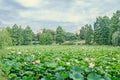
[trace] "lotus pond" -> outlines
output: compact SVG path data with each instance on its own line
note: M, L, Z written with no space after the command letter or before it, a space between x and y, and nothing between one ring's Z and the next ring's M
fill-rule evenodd
M106 46L79 46L75 45L77 46L24 46L10 47L3 50L6 51L1 53L3 53L0 57L0 70L5 76L7 80L120 80L120 47Z

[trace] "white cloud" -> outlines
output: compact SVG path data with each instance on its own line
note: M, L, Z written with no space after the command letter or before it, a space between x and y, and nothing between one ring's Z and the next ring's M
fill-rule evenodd
M94 20L95 22L96 17L101 16L108 15L106 16L111 16L116 10L120 9L120 6L118 2L120 2L119 0L105 0L101 2L101 0L69 0L68 2L65 0L59 0L58 2L55 0L12 0L7 2L6 0L0 0L0 14L3 16L5 16L5 19L7 19L7 21L3 21L4 24L9 24L9 20L8 20L11 15L9 15L5 15L5 13L8 14L8 12L10 11L10 13L9 14L13 14L12 15L13 16L10 23L14 24L15 23L19 24L23 24L23 23L27 25L31 24L32 21L36 21L36 26L37 25L40 25L37 22L38 21L43 21L41 20L48 21L66 22L71 22L77 24L75 25L79 26L78 28L88 23L89 24L93 24ZM18 4L23 6L23 9L25 6L25 9L18 10L19 6L15 5L16 4L11 2L14 1L18 3ZM10 8L11 5L15 8L12 10L13 8ZM11 4L9 7L8 7L5 5ZM3 4L1 3L5 1L6 4ZM2 22L2 18L0 16L1 20ZM1 10L4 9L4 12Z
M31 11L33 12L29 11L24 11L20 12L21 17L31 19L35 20L33 19L40 20L49 20L56 21L69 22L78 22L86 20L87 16L84 14L80 15L72 13L66 12L62 12L51 10L39 10L41 11L37 10L39 11Z
M94 20L95 22L96 17L101 16L99 15L103 16L105 15L109 15L113 12L109 11L111 12L102 12L105 14L101 14L101 9L98 7L94 7L90 5L92 4L90 3L86 4L85 1L80 1L77 0L76 3L72 6L68 9L70 10L66 10L66 12L62 12L57 10L58 11L54 10L48 9L43 8L35 10L21 11L20 13L21 17L26 18L32 20L43 20L54 21L71 22L78 23L78 24L80 23L84 25L88 23L89 24L91 24ZM88 10L85 10L84 7L88 6L86 5L90 6ZM80 5L81 4L82 9L81 7L79 12L78 9L79 11L79 7L76 6L79 6ZM78 1L78 4L77 2Z
M81 7L86 6L90 6L91 4L91 3L84 0L75 0L75 5L78 6L83 6Z
M27 7L34 7L38 6L42 4L42 0L15 0L24 6Z

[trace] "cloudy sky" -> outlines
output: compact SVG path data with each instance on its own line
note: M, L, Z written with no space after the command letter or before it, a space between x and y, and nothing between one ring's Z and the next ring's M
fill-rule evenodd
M120 0L0 0L0 26L11 26L16 23L17 24L22 26L23 27L27 26L27 25L31 26L31 28L35 31L36 31L40 29L45 28L53 29L55 30L57 26L61 25L66 31L72 31L72 32L77 30L81 28L80 27L86 24L93 24L93 23L98 16L102 16L106 15L110 17L116 10L120 10Z

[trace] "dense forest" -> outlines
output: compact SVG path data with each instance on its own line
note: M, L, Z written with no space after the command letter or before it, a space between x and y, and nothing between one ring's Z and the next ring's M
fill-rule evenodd
M76 33L66 32L62 28L62 26L58 26L56 30L56 31L48 29L43 29L42 32L35 34L32 30L28 25L27 27L23 29L22 27L15 24L11 27L1 28L0 31L0 48L4 47L5 46L12 45L16 46L17 45L25 45L38 44L42 45L57 44L63 44L67 41L71 42L68 44L72 44L76 41L80 41L84 40L85 42L85 44L90 44L107 45L111 45L120 46L120 10L119 10L114 13L113 14L111 18L107 16L100 16L96 18L96 22L95 20L93 27L91 24L86 24L85 26L81 27L79 34Z

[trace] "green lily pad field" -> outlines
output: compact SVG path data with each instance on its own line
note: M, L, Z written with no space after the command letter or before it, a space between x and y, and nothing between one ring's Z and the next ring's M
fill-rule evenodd
M67 46L55 46L49 45L51 46L25 46L9 47L3 50L0 50L0 78L1 76L0 80L120 80L120 47L106 46L90 46L86 45L82 46L81 45ZM3 77L5 77L5 79L1 79Z

